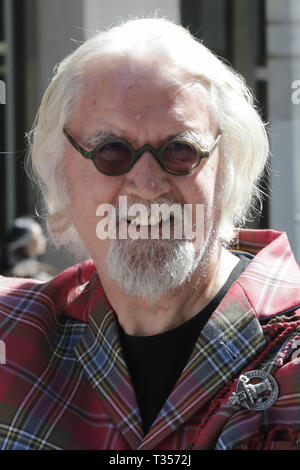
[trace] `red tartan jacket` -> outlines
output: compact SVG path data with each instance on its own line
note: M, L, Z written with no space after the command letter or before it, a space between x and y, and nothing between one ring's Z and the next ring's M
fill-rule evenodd
M135 395L121 348L115 314L106 298L92 260L86 261L66 270L47 283L32 280L0 278L0 449L108 449L121 450L243 449L290 449L299 447L300 421L300 270L291 251L286 234L273 231L240 230L235 248L255 255L246 269L233 284L201 332L191 355L176 385L147 434L143 434L141 419ZM261 410L245 408L242 402L232 402L233 393L239 393L240 376L252 370L264 371L273 376L279 389L277 400L266 408L264 400L273 389L254 401L263 403Z

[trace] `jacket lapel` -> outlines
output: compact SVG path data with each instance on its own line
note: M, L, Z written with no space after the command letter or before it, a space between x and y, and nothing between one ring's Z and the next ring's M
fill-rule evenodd
M220 389L240 371L257 353L265 343L263 332L253 309L243 291L238 284L234 284L200 334L190 358L173 391L138 449L151 449L155 447L171 433L184 423L195 413L210 401Z
M128 371L122 352L119 337L117 319L106 299L103 292L99 296L99 286L101 291L101 287L97 277L94 283L98 284L94 294L91 292L85 302L81 299L81 305L90 304L89 320L85 331L82 337L75 347L75 352L87 378L97 393L111 418L130 446L134 449L140 444L143 436L142 424L138 406Z

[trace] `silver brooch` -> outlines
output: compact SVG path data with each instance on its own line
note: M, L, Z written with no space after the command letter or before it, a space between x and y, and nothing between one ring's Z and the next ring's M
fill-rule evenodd
M232 405L239 405L251 410L264 410L269 408L276 402L279 392L277 383L272 375L262 370L252 370L240 376L237 384L236 391L231 396L228 403Z

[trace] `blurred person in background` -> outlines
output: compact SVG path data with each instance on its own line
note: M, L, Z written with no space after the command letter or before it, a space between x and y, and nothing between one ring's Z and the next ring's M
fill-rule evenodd
M57 273L54 267L40 261L39 258L44 255L46 251L47 241L42 229L40 225L32 217L26 216L15 219L11 227L8 231L2 244L1 251L1 275L8 276L26 278L32 278L44 281L48 281Z
M88 258L45 283L7 278L0 278L0 337L6 344L6 364L0 367L0 449L84 449L131 450L236 449L290 449L298 447L300 433L299 397L300 393L300 273L286 234L271 230L248 230L243 227L262 196L259 185L268 161L269 147L266 129L253 103L253 97L242 78L181 27L163 19L144 19L130 21L91 37L61 62L43 98L36 123L30 137L30 163L34 180L40 185L48 216L49 235L56 246ZM199 239L185 235L165 239L161 236L165 223L176 227L186 205L204 209L204 225L191 217ZM99 235L99 223L105 218L102 208L115 208L117 237L106 238ZM151 215L152 205L179 205L181 211L175 215ZM155 228L160 236L134 239L127 235L133 230L145 235ZM147 211L143 216L131 211L136 203ZM125 196L128 203L126 210L119 205ZM121 225L127 236L120 236Z

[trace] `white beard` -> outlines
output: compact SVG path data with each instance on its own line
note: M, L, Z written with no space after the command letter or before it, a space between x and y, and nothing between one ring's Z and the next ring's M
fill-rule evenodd
M165 240L134 240L130 239L120 240L119 239L111 240L109 249L106 259L108 274L118 285L124 292L137 297L155 301L169 290L181 287L189 281L196 268L199 268L199 277L198 282L205 277L211 252L214 244L213 230L211 225L209 233L201 250L197 253L192 240L179 240L175 239Z

